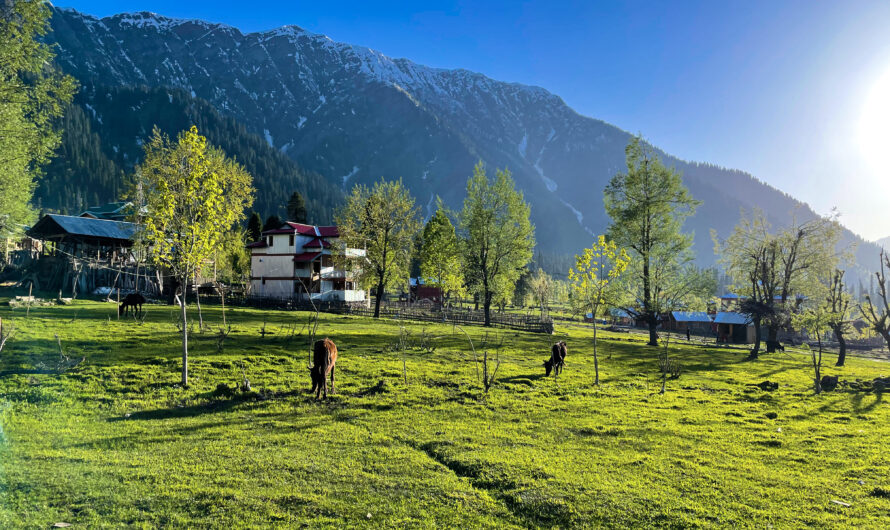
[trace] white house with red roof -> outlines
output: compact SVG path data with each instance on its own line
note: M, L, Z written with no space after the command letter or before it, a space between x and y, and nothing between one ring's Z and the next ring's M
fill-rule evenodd
M331 251L340 235L337 226L317 226L288 222L278 228L262 232L261 240L247 245L251 253L251 293L256 296L285 299L292 298L302 300L310 299L325 301L366 302L366 293L355 283L352 271L347 271L335 268ZM357 258L364 257L365 251L361 249L347 249L347 255Z

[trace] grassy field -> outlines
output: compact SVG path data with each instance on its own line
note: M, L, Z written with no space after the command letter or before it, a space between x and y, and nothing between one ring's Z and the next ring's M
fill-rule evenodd
M743 351L682 344L671 347L683 371L660 396L656 353L633 336L601 333L601 386L594 387L590 330L580 325L557 326L557 336L568 340L568 366L559 380L544 378L542 365L552 337L510 332L489 336L488 348L503 340L496 384L485 394L465 336L447 325L404 324L413 341L428 333L436 351L391 351L400 323L322 314L319 333L338 343L337 393L321 403L308 395L306 314L228 309L233 330L220 352L215 333L220 308L203 309L214 330L192 336L192 386L179 388L180 354L174 307L149 305L144 323L116 319L113 304L85 301L66 306L11 311L0 298L3 323L15 322L16 335L0 358L0 528L45 528L62 521L78 527L497 527L887 527L890 510L890 409L880 393L845 390L814 396L807 356L778 354L747 363ZM842 370L827 358L825 372L851 380L890 375L890 364L852 358ZM55 334L70 357L86 360L63 375L51 373L59 358ZM246 376L252 382L252 393L217 391L221 382L233 388ZM781 384L773 393L752 386L767 379ZM485 330L467 329L479 349Z

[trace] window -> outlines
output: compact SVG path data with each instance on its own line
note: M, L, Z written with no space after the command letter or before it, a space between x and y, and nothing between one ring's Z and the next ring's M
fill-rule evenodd
M268 243L267 243L269 247L271 247L273 243L273 238L272 236L268 236Z
M295 237L292 233L289 237L289 246L293 248L294 244Z

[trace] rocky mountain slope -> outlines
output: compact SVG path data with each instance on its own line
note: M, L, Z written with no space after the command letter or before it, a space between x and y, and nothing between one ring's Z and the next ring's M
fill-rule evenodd
M578 251L607 226L601 191L612 175L623 169L628 133L605 122L577 114L558 97L540 88L496 81L475 72L429 68L404 59L393 59L367 48L337 42L294 26L247 34L229 26L201 21L173 19L150 13L123 14L100 19L71 10L56 9L49 38L58 44L58 64L86 85L173 87L208 101L222 113L234 118L310 172L317 172L341 188L385 178L402 178L428 212L437 194L453 207L460 207L473 164L481 158L489 167L508 167L531 204L539 247L548 252L570 254ZM713 262L710 228L726 235L736 223L741 209L761 208L779 226L795 215L801 219L815 215L809 207L745 173L704 164L689 163L662 153L667 163L681 171L694 196L705 202L686 227L696 232L696 249L703 263ZM848 241L860 240L860 254L876 255L876 247L847 232Z

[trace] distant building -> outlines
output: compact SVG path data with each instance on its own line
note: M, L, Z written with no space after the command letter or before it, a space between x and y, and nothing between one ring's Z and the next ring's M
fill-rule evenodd
M262 232L261 240L247 245L251 253L251 293L256 296L285 299L332 301L355 302L366 302L366 294L355 282L353 272L335 268L332 255L332 248L339 237L339 229L335 226L317 226L288 222L278 228ZM365 256L364 249L347 249L347 255L358 260Z
M693 333L712 335L713 330L712 319L708 312L674 311L670 313L664 327L669 330L684 332L688 330Z
M79 217L107 220L122 221L126 220L132 206L132 202L114 202L103 205L90 207L79 215Z
M755 336L755 328L749 316L738 312L721 311L716 314L714 318L714 322L718 338L718 342L728 342L745 344L754 342Z
M138 225L128 222L99 219L91 217L80 217L52 214L47 214L26 232L30 238L44 242L43 253L53 255L59 253L73 257L94 259L102 261L113 261L127 254L133 243Z

